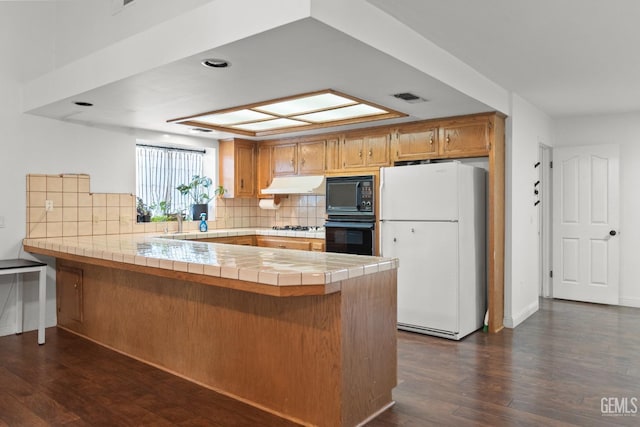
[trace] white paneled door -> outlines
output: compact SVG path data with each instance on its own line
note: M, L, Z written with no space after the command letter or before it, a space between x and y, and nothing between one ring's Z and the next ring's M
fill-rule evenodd
M619 304L619 147L615 145L597 145L599 146L563 147L553 148L553 297L563 299L609 304Z

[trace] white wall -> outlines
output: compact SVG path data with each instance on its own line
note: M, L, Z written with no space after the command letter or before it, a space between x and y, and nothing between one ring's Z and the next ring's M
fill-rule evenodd
M22 82L29 77L34 58L50 58L53 47L49 41L51 28L50 20L53 2L0 2L0 52L3 56L0 66L0 216L4 218L5 227L0 228L0 259L30 257L21 250L26 231L26 175L30 173L56 174L63 173L88 173L91 177L91 191L135 193L135 145L137 136L160 143L167 139L156 133L118 129L106 129L82 126L21 113ZM11 276L0 276L0 335L13 333L15 325L15 278ZM37 325L37 283L34 275L30 274L25 280L24 309L25 330L35 329ZM55 271L49 267L47 297L47 326L55 325ZM212 148L209 155L215 158L216 141L170 135L169 141L176 145L198 146ZM52 61L42 60L39 71L46 72L52 65ZM209 162L206 172L215 175L215 162ZM47 259L48 264L53 265L53 260Z
M538 208L533 205L537 199L534 194L534 184L538 179L538 170L534 166L539 156L539 144L551 145L552 123L549 117L517 95L513 93L511 111L507 129L506 182L505 290L505 326L514 328L538 309L540 259L538 241Z
M612 144L620 145L620 242L620 304L635 307L640 307L640 264L637 259L640 251L640 200L638 188L640 181L640 112L624 114L576 117L558 120L554 121L554 146L566 146Z

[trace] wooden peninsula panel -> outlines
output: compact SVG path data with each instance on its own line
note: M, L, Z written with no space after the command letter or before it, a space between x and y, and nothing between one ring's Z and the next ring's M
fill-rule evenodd
M64 328L125 354L286 418L308 425L329 426L354 426L393 404L391 393L397 379L396 318L396 270L392 269L340 281L340 292L323 295L276 297L159 276L123 269L59 259L59 268L81 270L83 281L83 323L67 324ZM59 284L67 277L58 274Z

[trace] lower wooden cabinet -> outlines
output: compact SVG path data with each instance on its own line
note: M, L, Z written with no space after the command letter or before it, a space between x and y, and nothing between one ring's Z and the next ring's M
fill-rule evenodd
M56 279L56 283L57 321L59 325L72 327L82 324L84 316L83 303L83 270L78 268L67 266L63 264L57 266Z
M246 235L244 236L231 236L212 238L198 239L199 242L218 243L233 244L237 245L256 246L256 236L252 235Z
M261 236L257 236L257 246L278 248L283 249L293 249L311 251L319 251L324 252L325 243L324 239L305 238L293 237L267 236Z
M214 238L197 239L201 242L220 243L265 247L284 249L291 249L311 251L321 252L325 252L325 243L324 239L293 237L267 236L259 235L247 235L245 236L230 236Z

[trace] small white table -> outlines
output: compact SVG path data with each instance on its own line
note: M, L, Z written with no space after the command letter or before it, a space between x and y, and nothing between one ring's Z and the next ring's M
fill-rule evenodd
M47 264L23 259L11 259L9 260L0 260L0 275L17 274L16 299L16 334L22 333L23 329L23 317L22 282L21 274L31 272L39 272L39 310L38 333L38 344L45 344L45 333L44 329L45 319L46 293L46 270Z

